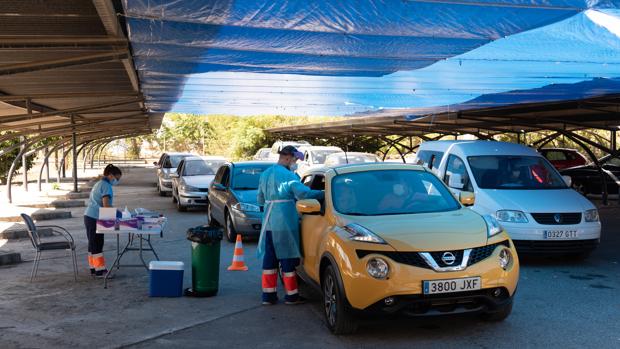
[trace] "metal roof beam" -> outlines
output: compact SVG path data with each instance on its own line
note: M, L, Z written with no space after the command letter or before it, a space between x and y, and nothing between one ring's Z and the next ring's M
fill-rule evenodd
M127 40L121 37L107 36L61 36L47 35L45 36L0 36L0 49L21 48L37 48L60 47L74 48L83 47L104 46L125 47L129 46Z
M119 60L125 59L129 57L129 51L126 49L116 51L94 54L82 55L73 57L58 59L31 62L0 66L0 76L7 75L53 69L96 63Z

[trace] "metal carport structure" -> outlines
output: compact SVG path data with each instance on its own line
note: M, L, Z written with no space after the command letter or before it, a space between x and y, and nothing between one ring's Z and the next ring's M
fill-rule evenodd
M103 0L86 1L74 0L22 1L6 0L0 6L0 131L9 131L0 136L0 141L20 136L20 142L0 150L0 156L19 148L19 154L8 173L8 197L11 202L11 182L18 159L41 150L45 151L43 166L47 165L50 154L58 149L70 148L73 160L74 190L77 190L77 155L82 151L92 159L110 140L149 133L160 127L164 113L150 113L145 107L138 77L135 71L124 26L118 19L119 3ZM39 170L39 189L44 167ZM39 142L48 139L47 144L43 145ZM62 162L68 154L63 151ZM25 173L24 182L27 186L27 178Z

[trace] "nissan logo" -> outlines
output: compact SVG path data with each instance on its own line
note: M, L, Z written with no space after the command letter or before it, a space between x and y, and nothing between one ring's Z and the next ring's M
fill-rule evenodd
M562 218L561 214L557 213L553 215L553 217L556 223L561 223Z
M451 265L455 263L456 258L453 253L449 252L444 252L441 258L444 264L449 265Z

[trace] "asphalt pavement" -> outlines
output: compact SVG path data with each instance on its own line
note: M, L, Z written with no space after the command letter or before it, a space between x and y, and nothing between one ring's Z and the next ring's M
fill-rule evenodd
M222 241L220 292L215 298L148 298L148 275L143 268L121 268L106 290L100 280L92 280L87 274L85 259L86 240L81 221L81 209L72 209L75 218L52 222L68 227L77 239L81 269L78 283L73 283L69 258L62 253L47 257L42 263L39 277L32 283L28 282L32 256L28 241L10 242L11 249L21 251L26 263L0 268L0 348L106 347L177 348L241 347L260 348L365 348L369 347L514 348L620 348L620 207L601 208L603 235L601 245L585 262L559 258L522 258L521 277L512 315L502 323L487 323L474 316L423 318L377 318L365 320L355 335L333 336L323 324L322 305L319 295L307 288L302 289L310 301L303 305L288 305L260 306L260 264L255 255L256 241L244 241L245 256L250 269L246 272L230 272L226 270L232 258L233 244ZM128 168L114 200L117 204L158 210L168 216L170 223L163 239L154 239L154 245L162 259L185 261L185 287L191 286L190 249L184 234L187 228L206 223L205 211L176 212L170 197L160 197L155 193L153 168ZM106 241L106 257L111 264L114 251L113 238ZM127 262L136 261L135 256L129 256Z

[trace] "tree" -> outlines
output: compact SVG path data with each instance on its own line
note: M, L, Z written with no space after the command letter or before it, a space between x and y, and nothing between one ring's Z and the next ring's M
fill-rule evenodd
M1 156L0 157L0 182L5 185L11 165L16 158L19 154L20 150L21 149L17 148ZM20 138L16 136L5 141L0 142L0 149L7 148L16 145L20 143ZM26 157L26 172L32 168L35 158L34 154L30 156ZM22 168L22 161L20 157L16 164L16 169ZM10 135L12 132L0 132L0 136Z

